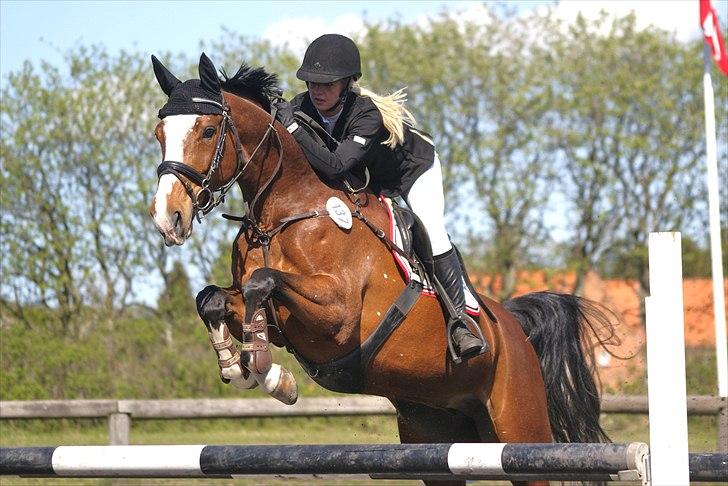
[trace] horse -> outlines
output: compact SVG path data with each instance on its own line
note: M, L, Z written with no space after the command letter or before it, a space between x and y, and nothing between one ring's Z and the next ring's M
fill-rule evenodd
M208 286L197 295L197 306L217 356L221 379L245 390L258 385L285 404L296 401L295 381L289 371L268 361L266 328L274 345L286 345L314 380L331 389L386 397L394 407L401 443L493 442L609 442L599 423L600 402L589 335L612 326L608 310L578 296L540 291L499 303L480 294L483 305L478 323L491 351L456 364L448 353L444 309L435 297L419 296L398 327L370 356L358 380L339 380L338 370L327 365L358 353L408 283L387 247L372 228L388 228L389 217L385 202L369 190L353 194L345 185L320 179L289 132L275 118L276 76L244 64L233 77L218 71L204 52L199 61L199 78L181 82L153 55L152 62L157 80L170 101L162 108L155 132L162 149L158 186L149 211L167 246L183 244L192 231L195 218L208 213L221 202L226 191L237 184L247 204L246 217L232 247L232 287ZM348 228L336 225L323 209L333 196L356 216ZM466 484L462 481L431 482L427 484ZM231 336L244 345L240 354Z

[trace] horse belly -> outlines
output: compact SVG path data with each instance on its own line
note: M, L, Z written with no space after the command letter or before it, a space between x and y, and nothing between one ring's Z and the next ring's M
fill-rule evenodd
M481 355L456 365L450 358L447 348L445 324L440 305L434 298L423 296L405 320L382 347L369 368L365 393L373 394L391 398L408 399L440 406L451 406L462 401L480 397L487 389L490 374L488 370L491 365L490 354Z

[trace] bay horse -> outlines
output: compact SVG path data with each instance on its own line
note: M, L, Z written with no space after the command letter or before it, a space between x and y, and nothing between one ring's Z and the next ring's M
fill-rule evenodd
M598 389L593 377L593 355L587 336L612 325L605 309L574 295L540 292L499 303L481 295L482 303L495 314L497 324L482 313L478 322L492 350L457 364L448 355L443 308L436 298L421 296L399 326L371 356L359 381L339 381L336 370L324 377L327 364L357 353L407 284L390 251L364 219L354 218L349 229L338 226L323 211L329 198L336 197L376 228L389 228L389 216L384 202L370 191L353 196L337 184L323 182L312 169L295 140L275 118L271 99L276 89L276 76L244 64L234 76L220 75L204 53L199 61L199 78L181 82L153 56L154 74L170 100L161 110L156 132L162 151L158 186L149 211L167 246L183 244L192 231L195 217L213 210L229 188L238 185L247 204L247 219L232 245L232 287L209 286L197 295L198 308L218 357L221 379L243 389L259 385L284 403L294 403L297 393L291 373L275 364L267 363L263 330L273 321L270 338L275 345L285 344L314 379L329 388L387 397L396 408L399 434L402 443L495 442L601 442L609 440L599 423L600 405ZM243 344L242 356L235 346L230 335Z

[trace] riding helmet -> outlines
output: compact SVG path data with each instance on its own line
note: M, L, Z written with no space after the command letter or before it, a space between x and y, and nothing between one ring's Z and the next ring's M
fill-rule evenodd
M306 50L302 64L296 74L297 78L306 82L329 83L343 78L352 77L358 79L361 75L361 62L358 48L352 40L342 35L336 34L325 34L314 40Z

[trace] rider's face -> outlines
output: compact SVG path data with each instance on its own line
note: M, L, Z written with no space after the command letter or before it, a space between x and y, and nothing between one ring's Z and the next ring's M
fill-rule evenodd
M336 104L342 91L344 88L347 80L339 80L329 83L321 83L307 82L311 100L318 111L327 116L335 114L336 113L329 113Z

